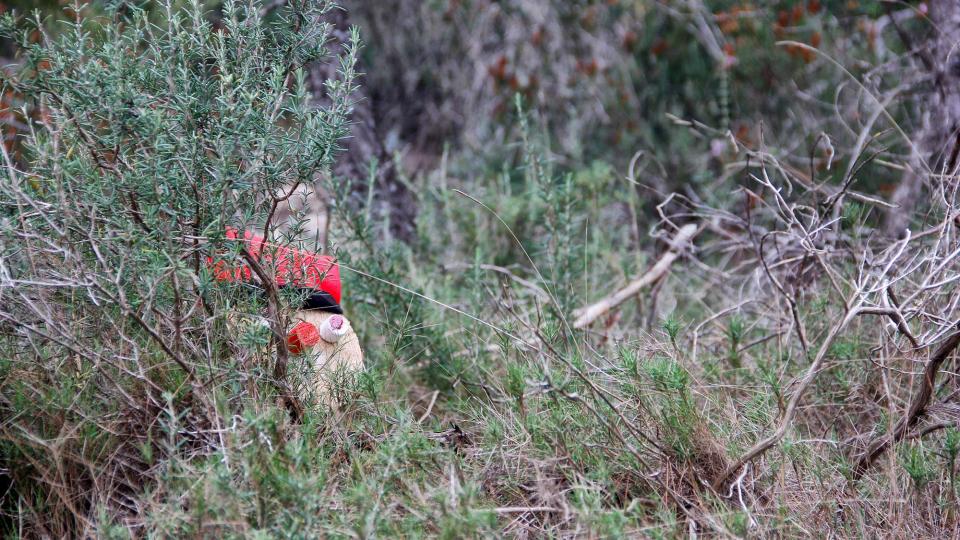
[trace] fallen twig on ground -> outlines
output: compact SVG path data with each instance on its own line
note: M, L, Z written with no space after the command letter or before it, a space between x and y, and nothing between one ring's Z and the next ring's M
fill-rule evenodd
M588 306L575 310L573 314L576 318L573 324L574 328L584 328L601 316L637 294L644 288L655 283L665 275L674 261L680 257L683 246L687 243L699 232L700 228L697 224L688 224L681 227L670 243L671 247L648 271L638 278L630 282L627 286L612 294Z

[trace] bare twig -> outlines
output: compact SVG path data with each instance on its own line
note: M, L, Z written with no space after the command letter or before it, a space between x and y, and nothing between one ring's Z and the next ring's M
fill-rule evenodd
M545 506L527 506L525 507L499 507L494 510L497 514L529 513L534 512L548 512L553 513L562 511L562 509Z
M836 338L843 330L854 316L858 313L859 309L849 309L843 318L835 323L821 345L814 360L808 368L804 376L799 382L788 403L780 423L777 428L772 434L758 442L725 470L712 484L714 489L719 491L729 478L747 463L766 452L769 448L778 443L784 436L792 423L797 411L797 407L801 399L819 371L826 356ZM857 295L850 301L856 301Z
M957 330L944 340L928 360L920 386L906 414L901 418L891 433L875 438L858 461L853 471L852 482L856 482L866 471L870 469L877 459L890 446L902 440L907 433L925 414L934 390L936 378L941 365L955 350L960 344L960 329Z
M267 296L268 304L268 314L267 319L271 328L272 340L277 356L273 372L273 376L278 389L281 393L281 397L294 419L299 419L303 412L303 407L290 391L287 384L287 371L289 356L285 341L283 324L280 318L280 306L279 293L273 279L259 263L257 259L243 246L241 253L253 271L261 281Z
M421 415L417 421L418 423L422 423L430 414L436 402L437 398L439 394L439 391L433 391L430 402L425 412Z
M576 310L573 314L576 318L573 324L574 328L584 328L601 316L633 297L644 288L655 283L665 275L675 260L680 257L683 247L699 232L700 228L697 224L687 224L682 227L672 239L670 249L644 274L615 293L588 306Z

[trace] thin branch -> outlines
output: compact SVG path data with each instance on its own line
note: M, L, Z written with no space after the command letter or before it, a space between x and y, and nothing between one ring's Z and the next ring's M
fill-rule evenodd
M831 328L829 333L822 343L814 360L810 365L791 396L779 425L772 434L758 442L725 470L712 484L713 489L719 492L728 479L747 463L763 454L783 438L793 421L800 401L820 370L823 362L834 341L846 327L850 320L858 313L860 309L851 309ZM858 293L847 304L856 301Z
M280 305L279 292L273 279L260 264L258 260L245 247L241 247L241 253L253 271L258 276L267 295L268 305L267 319L271 328L272 340L277 356L273 372L275 383L285 404L296 420L303 416L303 407L289 390L287 383L287 371L289 360L289 356L284 336L284 330L280 316Z
M956 325L957 330L946 339L942 343L930 357L926 365L920 386L906 414L901 418L891 433L875 438L868 447L855 466L852 477L851 482L856 482L872 467L878 457L884 453L886 449L902 440L908 432L925 414L934 392L936 378L942 364L955 350L960 344L960 325Z
M589 325L601 316L633 297L644 288L655 283L665 275L674 261L680 257L683 247L702 229L696 224L687 224L680 229L670 243L671 247L646 273L632 281L626 286L613 294L594 303L574 311L573 315L577 317L573 324L574 328L580 329Z

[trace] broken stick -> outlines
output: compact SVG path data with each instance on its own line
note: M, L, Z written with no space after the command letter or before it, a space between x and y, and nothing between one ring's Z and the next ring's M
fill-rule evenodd
M921 385L905 415L898 421L892 433L881 435L874 439L860 458L853 470L852 481L856 482L872 467L878 457L882 454L891 446L901 441L912 427L926 414L931 399L935 392L935 382L941 366L960 345L960 329L944 340L928 359Z
M601 316L637 294L644 288L655 283L666 274L672 264L681 254L682 249L700 230L697 224L688 224L681 227L670 243L670 249L644 274L613 294L588 306L576 310L572 313L576 319L573 324L574 328L584 328Z

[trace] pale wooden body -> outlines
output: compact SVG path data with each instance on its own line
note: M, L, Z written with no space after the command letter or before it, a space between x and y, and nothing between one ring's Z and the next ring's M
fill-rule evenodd
M364 368L363 354L358 337L351 327L348 332L335 343L329 343L321 339L316 345L306 352L306 357L312 359L313 375L313 385L318 401L334 404L338 384L349 380ZM333 314L315 310L297 311L293 318L294 323L302 320L320 328Z

